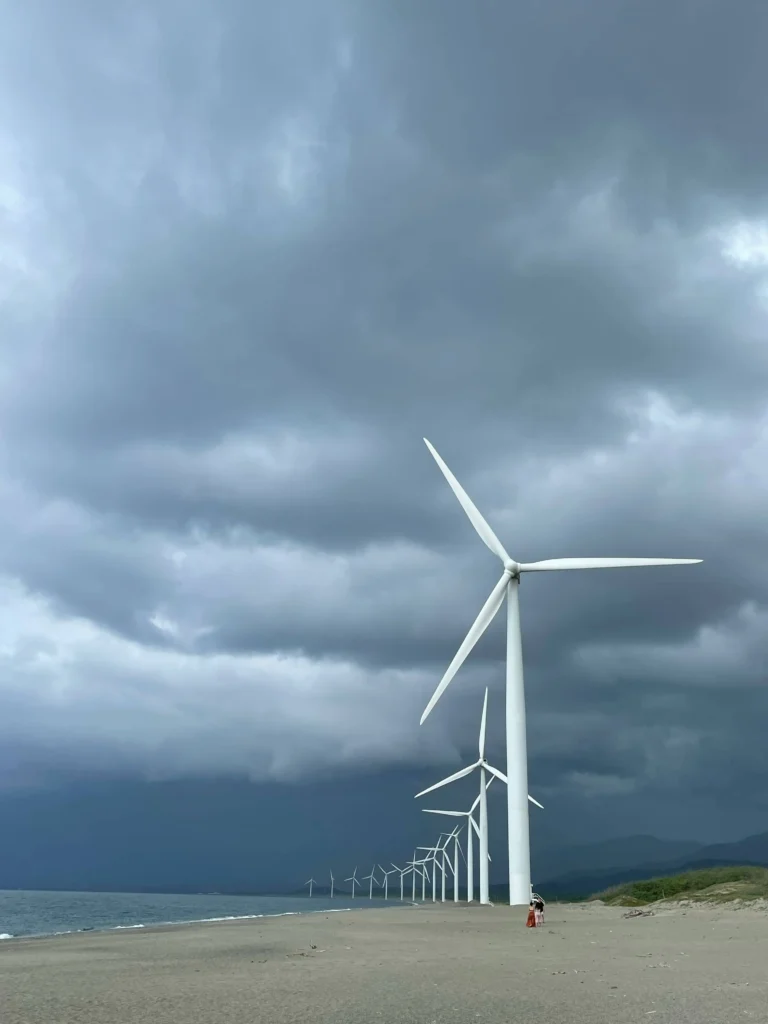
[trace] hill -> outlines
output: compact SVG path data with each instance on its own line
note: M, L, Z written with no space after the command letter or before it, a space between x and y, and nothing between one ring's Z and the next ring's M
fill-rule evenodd
M544 879L556 879L584 874L592 876L598 873L627 868L646 867L650 865L664 865L694 858L705 848L703 844L693 841L663 840L644 833L585 844L569 844L555 843L547 848L532 850L532 863L535 869L534 883L537 888L541 887Z
M572 871L547 876L535 885L545 898L565 900L588 898L593 893L630 882L651 879L660 875L668 876L711 867L738 867L746 865L768 867L768 833L761 833L733 843L699 846L691 854L650 861L638 855L633 863L630 856L626 856L623 864L616 863L604 868L606 858L603 844L596 844L595 857L591 870ZM665 846L661 844L656 848L662 853ZM584 853L589 854L589 848L585 848Z
M615 886L592 896L593 900L601 900L609 905L635 907L657 902L683 899L701 903L726 902L768 898L768 869L751 865L713 867L689 871L673 875L629 882Z

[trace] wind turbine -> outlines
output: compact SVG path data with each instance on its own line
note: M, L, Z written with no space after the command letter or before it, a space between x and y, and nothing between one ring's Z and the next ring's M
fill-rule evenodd
M425 856L422 862L425 867L425 872L429 870L426 866L430 861L432 866L431 871L432 902L436 902L436 877L437 862L436 857L438 850L438 846L432 847L418 847L416 848L425 851Z
M446 865L450 869L453 880L453 898L454 902L458 902L458 867L459 859L458 836L462 826L457 826L446 838L441 851L442 855L441 861L442 869L442 881L441 898L444 903L446 900ZM452 839L454 841L453 858L452 860L448 848Z
M454 879L454 892L456 891L457 885L457 875L454 863L453 865L447 849L452 838L454 841L454 858L457 863L458 855L456 844L457 837L461 826L457 826L451 833L444 833L445 837L441 851L441 868L442 872L441 887L441 898L442 902L446 902L446 864L450 870Z
M388 875L399 872L400 870L397 866L393 866L393 869L386 871L381 864L379 865L379 869L382 873L384 880L384 899L388 900ZM402 898L402 884L401 886L401 900Z
M404 880L407 875L412 875L412 902L415 902L416 873L415 870L415 851L414 853L414 859L406 863L405 867L401 868L392 862L393 869L400 873L400 900L404 902Z
M395 872L399 872L400 876L400 900L404 902L404 877L408 872L408 867L402 869L393 862L390 862ZM385 874L385 880L386 878L386 873Z
M349 878L343 880L352 883L352 899L356 898L355 897L355 884L360 884L360 880L356 876L357 867L354 868L353 875Z
M473 832L480 836L480 830L474 818L474 811L480 802L481 796L477 796L469 811L464 811L429 809L422 809L424 813L438 814L455 817L466 817L469 825L467 833L467 852L466 856L467 876L467 902L474 902L474 837ZM493 774L485 785L487 790L494 780Z
M461 830L461 826L457 826L453 833L454 844L452 872L453 876L453 896L454 902L459 902L459 834Z
M406 867L401 869L391 861L393 868L400 872L400 900L404 902L404 879L406 875L412 874L412 902L415 902L415 890L416 880L415 876L416 854L415 849L412 860L406 863Z
M420 847L416 848L426 851L425 864L428 860L432 862L432 901L436 902L436 871L439 870L441 878L441 900L445 903L445 847L450 838L450 834L443 832L439 835L437 844L432 847Z
M560 558L520 564L511 558L488 524L430 442L424 437L425 443L481 539L502 562L503 572L453 659L421 717L423 723L472 649L486 630L507 597L506 710L509 902L511 906L527 905L530 897L530 850L527 790L527 754L522 643L519 612L519 586L522 572L689 564L700 563L701 559L609 558Z
M371 873L367 876L362 876L362 880L370 880L369 893L369 899L372 899L372 892L374 883L376 880L375 876L376 866L374 865Z
M424 866L424 860L416 860L416 852L415 849L412 860L406 863L406 868L401 870L401 901L403 898L403 879L407 874L411 874L412 878L412 902L416 903L416 881L417 867L422 883L422 903L425 897L426 872Z
M420 868L421 878L421 899L422 903L426 901L426 884L429 878L429 873L426 866L426 858L419 861L414 862L414 866L418 866Z
M312 878L305 883L305 888L308 884L309 888L309 896L311 899L313 892L313 885L315 884L315 880Z
M334 885L335 881L334 876L332 870L330 872L330 899L334 898Z
M488 821L486 792L489 784L486 784L486 771L506 784L508 777L487 762L485 755L485 746L487 715L488 690L486 686L480 727L478 751L479 756L477 761L417 794L417 798L479 770L480 778L480 791L478 799L480 810L480 822L478 831L480 864L479 869L480 903L484 905L490 904L488 862ZM541 804L526 793L527 800L543 809Z

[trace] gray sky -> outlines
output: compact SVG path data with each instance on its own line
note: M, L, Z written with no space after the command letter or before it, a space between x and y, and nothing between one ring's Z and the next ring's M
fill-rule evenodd
M422 729L417 718L499 573L422 444L427 435L519 560L575 555L704 557L703 567L526 577L523 602L532 792L556 802L618 797L641 817L661 792L696 802L705 818L725 803L761 831L766 810L768 609L768 195L765 184L768 9L764 3L474 0L289 0L277 5L247 0L8 2L0 42L0 603L0 763L5 788L109 771L151 779L244 774L259 782L297 781L329 772L453 769L474 749L483 685L491 685L492 751L501 760L503 631L497 622Z

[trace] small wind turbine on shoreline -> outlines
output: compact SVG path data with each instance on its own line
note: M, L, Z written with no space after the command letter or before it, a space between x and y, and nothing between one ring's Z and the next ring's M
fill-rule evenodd
M473 833L480 837L480 829L474 818L474 811L480 803L480 798L478 794L469 811L460 811L422 808L423 813L437 814L454 817L465 817L468 823L467 838L467 848L465 860L467 871L467 902L474 902L474 837ZM491 776L485 785L488 790L496 777ZM489 863L491 858L489 853L488 857Z
M355 884L359 885L360 881L356 876L357 866L354 870L352 876L343 880L352 883L352 889L351 898L354 899L355 897Z
M369 899L373 899L373 886L376 881L375 874L376 870L376 866L374 866L371 873L367 876L362 876L362 880L370 880L369 893Z
M511 558L493 531L430 442L424 437L425 443L482 541L501 560L503 572L437 687L421 718L423 723L473 648L507 599L506 706L506 724L509 906L528 905L531 891L529 822L528 817L527 745L522 646L519 611L519 584L523 572L692 564L701 563L701 559L611 558L560 558L520 564Z
M309 886L309 898L312 898L313 892L313 885L315 884L315 880L311 877L304 885L304 887Z
M436 902L437 860L436 860L438 849L437 845L430 847L417 847L417 849L424 851L425 855L422 863L427 874L427 881L431 876L432 902ZM431 872L426 865L431 864Z
M398 867L393 865L392 869L388 871L385 870L381 864L378 865L379 869L383 875L384 883L384 900L388 900L388 876L401 871ZM402 884L401 886L401 899L402 897Z
M417 868L422 880L422 901L424 900L425 872L422 861L418 861L416 857L416 850L414 850L413 857L411 861L406 862L406 867L402 869L398 869L401 875L400 881L401 885L401 902L404 898L404 877L411 873L412 889L412 902L416 903L416 880ZM392 862L395 868L394 862Z

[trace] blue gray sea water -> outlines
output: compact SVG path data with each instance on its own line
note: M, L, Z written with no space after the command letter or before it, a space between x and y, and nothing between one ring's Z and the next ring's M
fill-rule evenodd
M371 904L367 899L343 897L331 899L324 897L236 896L209 894L191 895L0 890L0 939L28 936L48 935L82 931L138 928L159 924L285 915L358 909Z

